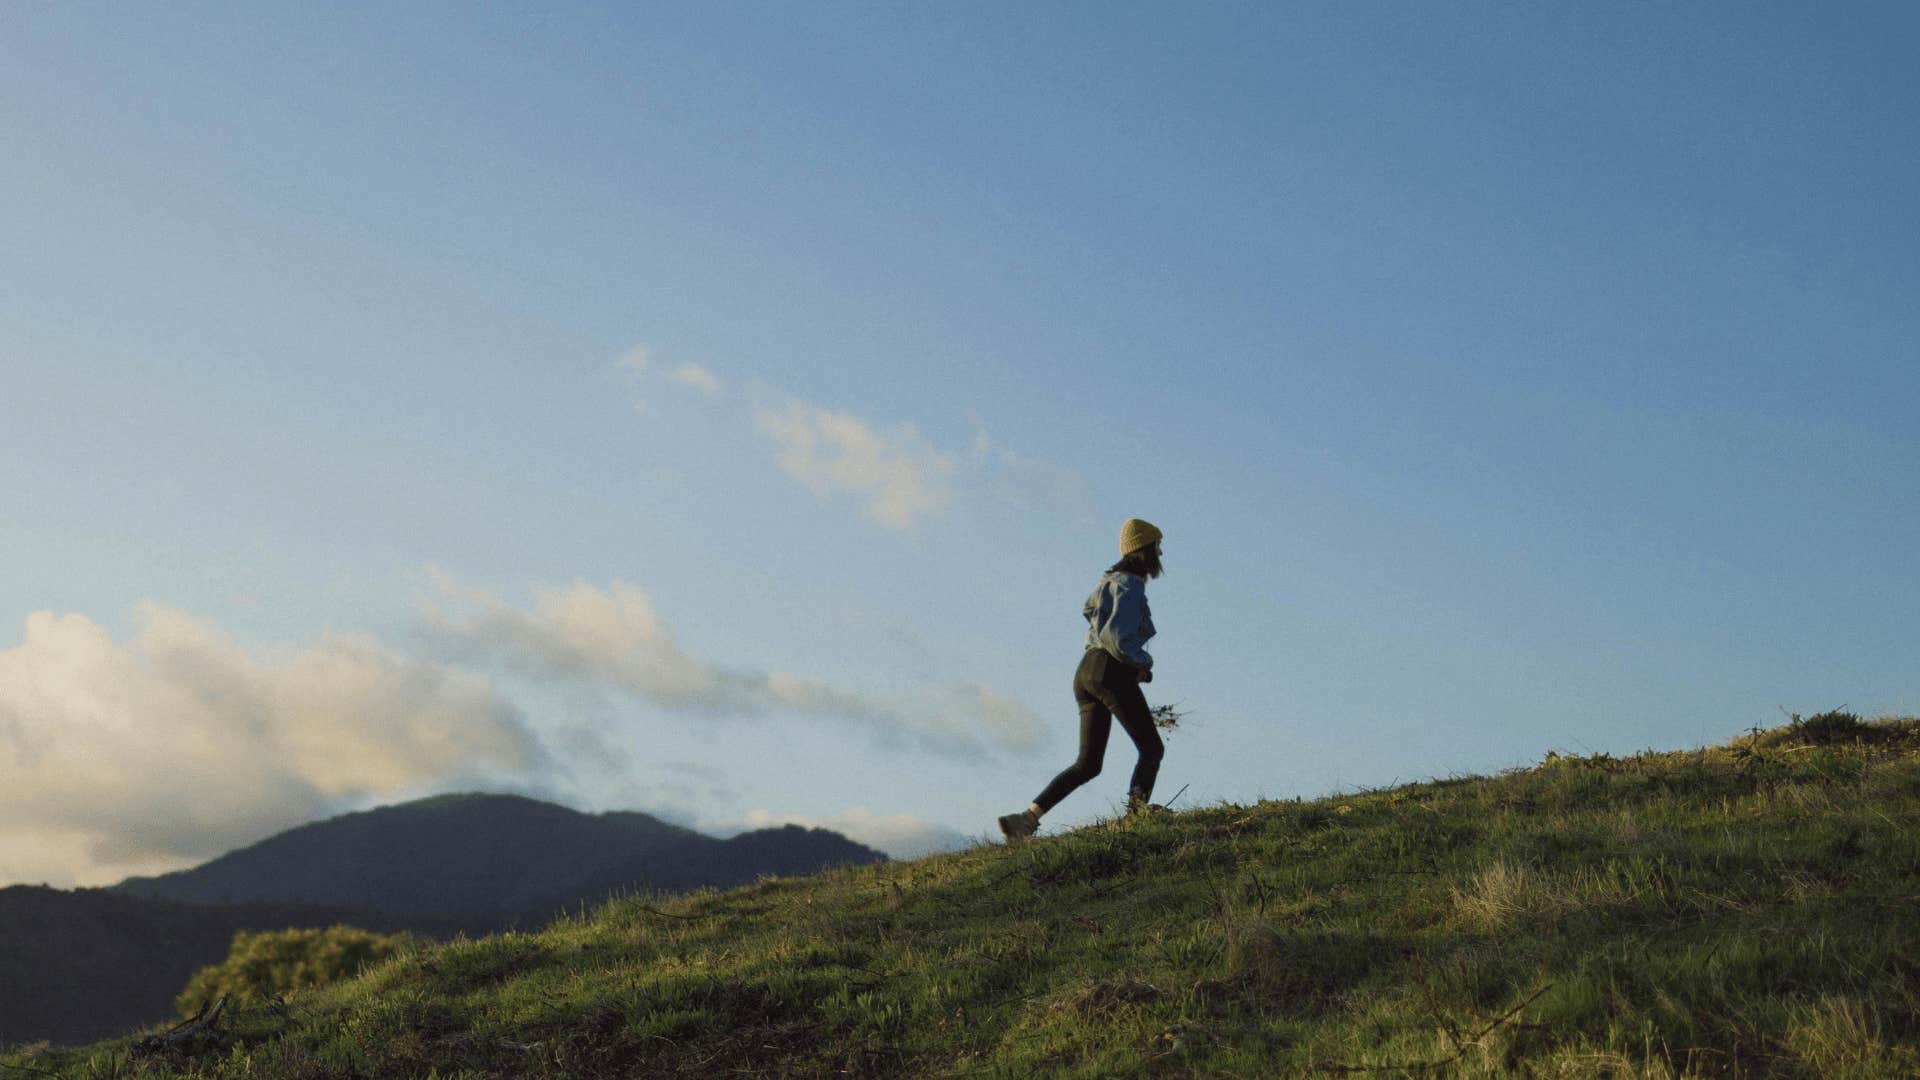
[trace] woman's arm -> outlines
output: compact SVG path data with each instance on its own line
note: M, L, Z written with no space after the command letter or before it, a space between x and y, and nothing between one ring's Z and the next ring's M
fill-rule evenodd
M1113 611L1106 625L1106 638L1113 650L1122 658L1150 676L1154 658L1144 649L1144 643L1155 634L1143 587L1133 585L1129 582L1122 582L1114 587Z

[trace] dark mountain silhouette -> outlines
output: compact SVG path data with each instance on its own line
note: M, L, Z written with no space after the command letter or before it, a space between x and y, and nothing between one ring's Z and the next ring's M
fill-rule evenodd
M61 890L23 886L0 889L0 1045L38 1041L73 1042L108 1037L169 1016L174 998L197 968L224 959L235 931L346 924L383 932L409 930L439 938L517 928L535 930L562 912L592 906L614 893L733 886L765 877L805 874L830 866L876 862L886 856L826 830L787 826L718 839L634 811L588 814L521 796L460 793L378 808L294 828L189 870L148 878L131 878L108 889Z
M392 914L356 909L260 904L212 907L118 895L102 889L61 890L40 886L0 887L0 1046L46 1040L58 1043L82 1042L115 1035L169 1016L175 996L199 967L225 958L235 931L327 926L344 923L383 932L406 929L444 940L458 932L485 933L494 927L492 918Z
M198 867L157 877L128 879L113 890L137 896L203 903L303 903L421 913L495 913L507 921L542 922L563 909L597 901L616 891L681 889L749 883L760 876L809 873L825 867L879 861L886 856L829 831L792 826L749 832L723 841L637 812L590 814L514 795L465 794L440 796L338 817L292 829Z

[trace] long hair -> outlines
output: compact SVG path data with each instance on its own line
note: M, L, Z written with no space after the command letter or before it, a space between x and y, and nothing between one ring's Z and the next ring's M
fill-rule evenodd
M1163 573L1158 542L1128 553L1109 569L1131 573L1148 578L1159 578Z

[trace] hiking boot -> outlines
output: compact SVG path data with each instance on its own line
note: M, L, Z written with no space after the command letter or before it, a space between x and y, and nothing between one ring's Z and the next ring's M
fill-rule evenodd
M1138 791L1132 791L1129 796L1128 807L1126 813L1129 817L1140 815L1167 813L1167 809L1164 805L1148 803L1146 795Z
M1036 832L1039 824L1039 816L1029 809L1019 813L1001 816L998 819L1000 829L1007 842L1011 843L1029 838Z

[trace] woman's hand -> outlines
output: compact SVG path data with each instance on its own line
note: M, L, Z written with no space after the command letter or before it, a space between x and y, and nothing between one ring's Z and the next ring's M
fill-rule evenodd
M1139 683L1147 683L1152 681L1152 672L1150 668L1136 668Z

